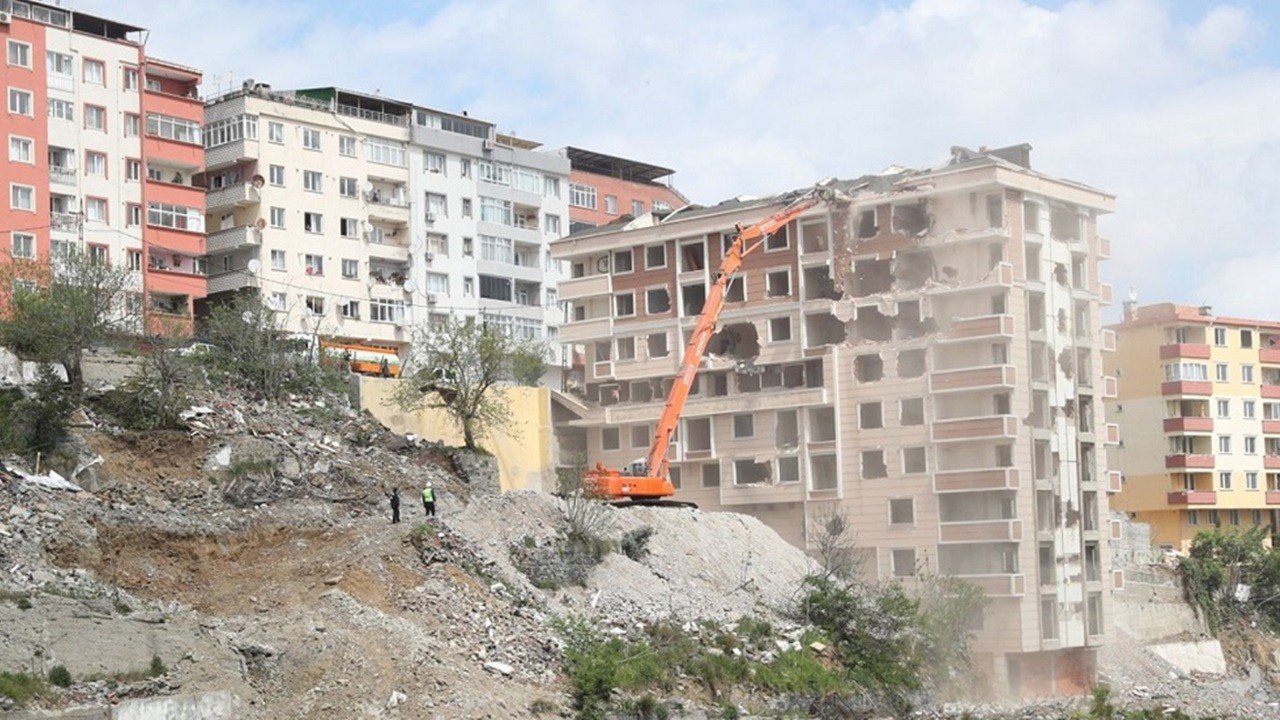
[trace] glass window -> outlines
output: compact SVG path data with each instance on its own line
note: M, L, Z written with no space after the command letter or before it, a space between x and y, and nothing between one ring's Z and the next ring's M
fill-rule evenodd
M302 128L302 134L303 148L317 151L321 149L321 136L319 130L311 128Z
M179 118L152 113L147 113L147 134L179 142L194 144L202 144L202 129L199 123Z
M282 144L284 141L284 133L283 124L279 122L268 122L268 139L270 143Z
M30 92L16 88L10 88L8 94L8 113L29 116L33 116L33 96Z
M7 59L9 65L26 68L32 68L31 50L32 46L28 43L22 42L12 39L8 39L8 46Z

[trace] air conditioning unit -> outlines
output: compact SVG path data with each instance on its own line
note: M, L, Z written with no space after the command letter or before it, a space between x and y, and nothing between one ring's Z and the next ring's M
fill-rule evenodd
M0 11L0 24L10 24L12 19L12 15L8 12L4 12Z
M494 141L490 139L483 140L483 150L486 152L492 152L496 146Z
M426 302L430 305L434 305L438 303L439 297L437 293L428 293L426 297Z

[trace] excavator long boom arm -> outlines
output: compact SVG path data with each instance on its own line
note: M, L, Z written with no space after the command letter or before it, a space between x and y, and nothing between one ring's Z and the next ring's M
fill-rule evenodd
M739 229L734 240L725 253L684 353L674 382L665 402L646 461L647 474L652 477L667 477L669 472L667 453L708 344L714 332L724 305L724 298L728 286L741 267L744 257L757 250L768 237L811 208L829 199L833 192L824 188L815 188L761 221Z

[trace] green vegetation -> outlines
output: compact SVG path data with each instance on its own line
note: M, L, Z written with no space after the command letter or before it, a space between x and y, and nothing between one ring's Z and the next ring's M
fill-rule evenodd
M63 665L57 665L49 670L47 679L50 684L58 687L65 688L70 687L73 681L69 670Z
M1280 628L1280 568L1280 551L1266 547L1266 528L1258 527L1245 530L1226 530L1218 528L1197 534L1188 556L1181 561L1179 568L1186 598L1206 620L1214 633L1229 621L1238 618L1254 619L1274 629ZM1239 586L1247 586L1249 591L1236 595Z
M454 422L462 434L466 449L477 450L477 441L489 428L501 426L511 428L516 422L508 404L496 390L503 382L527 385L535 384L544 371L545 346L539 342L519 338L495 324L485 323L468 318L448 320L438 327L434 327L415 343L419 353L414 358L414 371L403 376L410 380L399 388L395 397L397 404L406 409L425 407L442 409Z
M137 431L178 429L182 427L180 414L191 405L190 390L201 382L192 359L180 352L180 346L184 339L177 335L156 335L147 339L144 350L139 353L140 365L138 372L121 386L93 399L95 409L105 413L124 428Z
M25 389L11 389L0 391L0 450L33 457L37 453L49 454L66 438L69 415L77 403L76 396L48 365L41 369L34 383Z
M32 700L47 696L50 687L45 679L33 674L0 672L0 697L7 697L21 707Z

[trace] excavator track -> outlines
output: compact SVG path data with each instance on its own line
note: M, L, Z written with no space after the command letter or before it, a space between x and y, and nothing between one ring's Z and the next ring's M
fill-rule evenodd
M650 507L698 509L698 505L692 502L660 499L629 499L609 502L612 506L621 508L632 507Z

